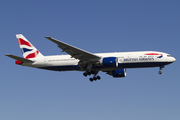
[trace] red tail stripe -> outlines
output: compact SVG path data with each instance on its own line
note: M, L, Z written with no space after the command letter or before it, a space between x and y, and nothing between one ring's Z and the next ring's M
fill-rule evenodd
M21 38L18 38L19 45L26 45L30 47L33 47L30 43L26 41Z
M26 59L33 58L34 58L38 55L39 51L38 50L34 53L32 53L26 56Z

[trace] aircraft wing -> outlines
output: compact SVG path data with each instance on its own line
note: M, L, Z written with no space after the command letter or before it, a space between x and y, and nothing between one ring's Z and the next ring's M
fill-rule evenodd
M62 49L62 52L66 52L67 53L76 59L83 60L88 60L93 61L101 59L101 57L93 54L89 52L83 50L68 44L55 39L51 37L44 37L50 40L58 45L58 47Z
M16 60L18 60L24 62L35 62L24 58L13 55L9 54L7 54L5 55Z

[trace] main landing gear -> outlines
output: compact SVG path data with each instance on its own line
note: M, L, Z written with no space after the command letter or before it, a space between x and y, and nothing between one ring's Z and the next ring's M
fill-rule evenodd
M93 72L84 72L83 74L85 77L89 75L89 77L92 73L93 74L95 75L91 78L88 79L92 82L98 80L102 79L101 78L100 76L95 76L99 73L97 72L91 71Z
M163 71L161 71L163 67L164 69L164 66L160 66L159 68L159 72L158 72L161 76L162 72Z
M98 77L94 76L94 77L89 79L92 83L94 79L96 82L96 80L100 80L101 79L100 76L96 76Z

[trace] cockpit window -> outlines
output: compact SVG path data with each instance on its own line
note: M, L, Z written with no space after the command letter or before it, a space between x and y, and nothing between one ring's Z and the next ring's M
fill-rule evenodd
M171 57L171 55L167 55L167 57Z

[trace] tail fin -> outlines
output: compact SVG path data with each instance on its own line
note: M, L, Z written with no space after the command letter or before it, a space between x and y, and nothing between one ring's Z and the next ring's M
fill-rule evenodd
M27 59L29 59L43 56L29 41L21 34L16 34L17 39L20 47L23 54L23 57Z

